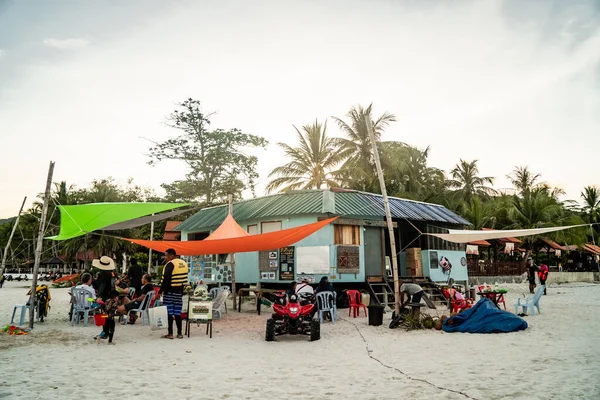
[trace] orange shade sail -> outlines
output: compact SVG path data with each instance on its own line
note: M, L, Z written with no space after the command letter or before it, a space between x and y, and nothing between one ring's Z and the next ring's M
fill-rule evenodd
M289 246L307 237L337 219L339 217L334 217L325 220L288 229L257 235L252 235L241 237L208 240L175 242L171 241L155 241L124 238L124 240L164 253L168 248L173 248L178 255L193 256L198 255L235 253L272 250L283 247Z
M227 216L221 225L211 234L204 240L211 240L228 239L232 238L250 236L250 234L243 229L234 219L229 212Z

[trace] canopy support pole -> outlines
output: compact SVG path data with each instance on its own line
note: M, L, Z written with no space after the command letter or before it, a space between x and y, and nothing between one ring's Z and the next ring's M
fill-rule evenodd
M373 128L373 123L369 117L365 122L372 146L374 159L376 167L383 199L387 225L390 240L392 263L393 267L394 289L395 311L395 315L398 316L400 312L399 306L400 302L399 279L399 272L393 223L386 189L385 182L382 170Z
M40 264L43 245L44 234L46 217L47 213L50 196L53 173L55 163L51 160L49 167L43 205L41 215L36 247L31 290L30 300L29 328L32 329L34 324L35 310L35 301L38 271Z
M231 253L230 256L230 261L232 277L232 288L231 286L233 297L233 309L235 310L237 307L237 295L235 277L235 254ZM230 193L228 196L228 213L232 215L232 209L233 197Z
M148 255L148 262L147 273L150 274L151 274L152 261L152 250L150 247ZM150 225L150 240L153 240L154 230L154 221L152 221Z
M6 261L12 240L19 222L20 216L24 207L27 197L26 195L21 206L18 214L15 221L10 235L2 257L2 260L0 270L0 275L1 277L4 273L6 265ZM14 254L13 256L13 268L14 266Z

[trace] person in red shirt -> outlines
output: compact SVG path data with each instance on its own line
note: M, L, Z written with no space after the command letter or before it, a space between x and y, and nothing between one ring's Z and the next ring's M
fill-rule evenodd
M537 274L541 285L544 285L544 295L546 295L546 282L548 275L549 270L547 265L543 264L539 267Z

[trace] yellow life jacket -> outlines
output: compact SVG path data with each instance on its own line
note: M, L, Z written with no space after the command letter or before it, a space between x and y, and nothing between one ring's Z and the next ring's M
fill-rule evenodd
M170 261L174 267L171 279L171 287L175 288L178 287L182 287L186 285L188 281L188 274L189 270L188 266L186 262L177 258Z

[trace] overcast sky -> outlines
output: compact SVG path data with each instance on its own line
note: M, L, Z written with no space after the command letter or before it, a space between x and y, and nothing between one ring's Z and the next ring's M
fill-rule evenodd
M266 137L271 143L268 151L259 152L260 196L272 168L285 162L275 143L282 140L294 145L295 135L291 124L301 125L333 115L342 117L352 105L373 103L377 114L388 110L399 117L382 139L403 141L421 147L431 146L430 164L448 171L461 159L478 159L482 175L497 177L496 188L510 187L506 176L517 165L527 165L547 182L567 190L567 198L578 199L583 186L600 184L598 171L600 143L600 6L598 1L349 1L119 1L108 2L0 0L0 218L15 215L25 194L31 198L44 189L49 160L57 161L53 180L84 186L94 179L112 176L123 184L128 177L159 190L159 184L184 177L184 167L173 161L154 167L147 166L148 139L160 141L178 133L164 125L164 117L172 111L176 102L192 97L201 100L206 111L216 111L213 127L234 128ZM330 120L330 134L341 134Z

